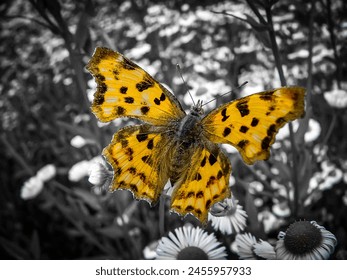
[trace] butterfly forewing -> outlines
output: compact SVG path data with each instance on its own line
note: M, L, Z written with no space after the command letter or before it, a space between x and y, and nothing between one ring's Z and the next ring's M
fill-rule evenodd
M232 145L238 149L243 159L246 163L251 164L258 160L264 160L269 157L270 147L274 142L276 134L281 127L288 122L304 116L304 107L305 89L300 87L285 87L255 94L230 102L219 107L206 116L202 121L205 136L211 141L215 143L227 143Z
M120 117L134 117L155 125L164 125L173 120L181 119L185 114L181 106L175 97L171 93L140 67L119 53L103 47L98 47L95 51L94 55L88 64L87 68L95 78L97 85L97 89L94 95L92 110L99 120L103 122L107 122Z

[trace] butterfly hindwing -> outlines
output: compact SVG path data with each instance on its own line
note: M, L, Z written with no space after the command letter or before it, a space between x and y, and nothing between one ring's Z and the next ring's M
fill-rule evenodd
M112 166L114 171L114 175L112 184L109 190L126 189L132 191L136 199L143 199L155 204L168 178L167 170L163 167L167 165L163 162L168 158L161 156L162 150L167 146L168 141L163 134L151 131L152 126L146 125L130 126L126 127L120 130L115 134L111 143L104 149L103 154Z
M202 223L206 222L209 209L214 204L230 196L229 181L231 167L228 159L220 149L218 146L211 143L206 143L209 148L202 146L196 149L193 154L186 173L182 174L182 178L174 185L174 190L171 201L171 209L183 216L189 213L192 214L199 219Z
M155 125L162 125L171 120L175 120L183 118L185 114L180 104L174 96L164 87L140 67L119 53L104 47L98 47L88 64L87 68L95 78L97 85L97 89L94 95L92 110L99 120L103 122L107 122L120 117L133 117Z
M238 149L244 161L248 164L252 164L258 160L264 160L269 157L270 147L274 142L276 134L281 127L288 122L304 116L304 107L305 89L300 87L284 87L247 96L225 104L216 109L206 116L202 121L205 136L211 141L215 143L227 143L232 145Z

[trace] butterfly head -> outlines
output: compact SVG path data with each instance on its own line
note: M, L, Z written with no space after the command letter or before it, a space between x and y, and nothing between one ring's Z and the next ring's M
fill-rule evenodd
M197 100L199 101L191 107L191 114L196 116L200 116L204 114L204 110L202 108L202 102L201 100Z

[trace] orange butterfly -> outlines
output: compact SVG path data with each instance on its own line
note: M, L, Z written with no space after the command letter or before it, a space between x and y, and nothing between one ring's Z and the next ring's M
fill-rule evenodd
M153 203L157 202L165 184L170 180L174 188L171 200L171 210L182 215L192 214L202 222L206 222L208 212L212 205L231 196L229 185L231 167L227 156L220 150L219 143L230 144L237 148L246 164L252 164L258 160L264 160L269 157L270 147L274 142L276 133L286 123L304 115L304 105L305 89L300 87L285 87L258 93L224 104L203 117L201 100L186 113L174 95L170 92L140 67L119 53L99 46L86 67L95 78L97 85L91 110L101 122L108 122L120 117L138 118L146 124L124 127L114 134L111 144L104 149L103 154L114 169L114 175L110 190L125 189L132 191L135 197Z

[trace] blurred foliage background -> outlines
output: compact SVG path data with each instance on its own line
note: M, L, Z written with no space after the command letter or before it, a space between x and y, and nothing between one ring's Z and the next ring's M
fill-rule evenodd
M1 2L0 7L0 149L1 155L0 188L0 256L6 259L146 259L145 251L168 231L186 222L168 211L169 199L163 199L153 209L145 202L133 201L131 194L122 190L112 194L93 187L88 181L88 170L117 129L134 121L119 120L107 125L100 125L89 109L95 86L92 76L84 69L96 46L106 46L124 54L170 88L187 109L192 104L176 70L176 63L180 65L188 86L196 99L209 100L247 81L247 85L233 93L210 103L209 109L234 98L287 84L305 86L308 91L306 117L293 124L295 135L290 134L287 126L278 135L270 160L246 166L234 150L226 146L233 168L232 191L248 213L247 230L259 238L271 241L276 239L277 233L295 220L315 220L337 236L338 245L332 259L346 259L347 199L347 44L347 4L344 0L280 1L260 0L250 1L165 1L135 0L121 1L99 0L76 1L68 0L17 0ZM235 236L216 233L218 239L229 247ZM36 187L27 191L30 178ZM238 258L230 250L229 258ZM187 218L190 223L197 224L196 220ZM214 231L208 224L206 231Z

